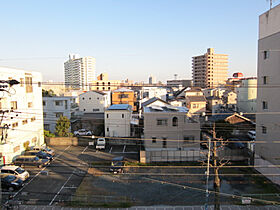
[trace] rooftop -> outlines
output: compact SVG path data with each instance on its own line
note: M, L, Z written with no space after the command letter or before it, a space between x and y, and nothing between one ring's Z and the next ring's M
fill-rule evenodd
M164 113L173 112L182 112L186 113L188 112L188 108L184 107L180 107L169 105L163 106L153 105L149 107L144 107L144 111L145 113L150 112L166 112Z
M186 96L186 98L188 98L190 102L204 102L205 101L206 102L205 96Z
M127 104L113 104L115 105L111 105L107 110L131 110L132 106L131 108L131 105Z

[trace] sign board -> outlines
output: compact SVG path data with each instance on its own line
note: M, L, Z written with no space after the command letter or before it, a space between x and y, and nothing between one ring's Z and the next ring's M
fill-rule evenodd
M89 142L89 146L94 146L94 142Z

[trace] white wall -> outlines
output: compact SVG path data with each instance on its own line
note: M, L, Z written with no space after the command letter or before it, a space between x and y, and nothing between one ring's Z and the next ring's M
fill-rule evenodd
M104 114L105 124L105 136L110 137L129 137L130 135L130 131L131 113L132 115L131 111L125 110L105 110L105 116Z
M5 157L6 163L10 163L14 157L21 154L24 150L24 142L29 142L31 146L44 144L43 127L43 119L42 96L42 90L41 86L42 78L41 73L37 72L33 72L4 67L0 67L0 76L1 80L14 79L18 81L22 81L22 84L18 84L13 86L10 90L10 94L4 92L0 92L1 111L6 110L10 112L5 113L1 126L5 125L9 127L7 130L7 139L0 144L0 153ZM26 77L32 77L32 85L25 85ZM12 111L11 106L11 101L17 101L17 108ZM28 93L26 87L30 86Z
M104 113L104 110L108 107L109 107L111 102L110 97L110 92L108 92L105 94L101 94L97 92L93 91L89 91L80 95L79 96L79 111L85 113Z

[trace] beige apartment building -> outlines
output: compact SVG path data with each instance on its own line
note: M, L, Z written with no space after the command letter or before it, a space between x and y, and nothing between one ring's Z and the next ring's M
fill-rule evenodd
M192 68L193 80L193 84L195 87L208 88L212 88L221 86L225 85L228 77L228 55L224 54L215 54L213 48L208 48L206 53L204 55L194 56L192 59Z
M269 179L278 184L280 184L280 176L270 176L267 174L280 174L280 170L279 166L280 162L280 157L279 153L280 149L280 144L278 143L280 139L280 106L279 108L280 100L280 88L279 84L280 78L280 71L279 73L280 65L279 59L280 51L280 5L279 5L259 16L259 29L258 52L258 63L257 86L258 84L257 93L257 104L256 127L255 165L257 170L266 175ZM271 167L266 167L267 164Z
M121 82L120 80L109 80L108 78L108 74L106 73L101 73L97 78L97 80L92 81L91 86L90 84L90 88L91 90L100 91L112 91L117 89L120 88Z

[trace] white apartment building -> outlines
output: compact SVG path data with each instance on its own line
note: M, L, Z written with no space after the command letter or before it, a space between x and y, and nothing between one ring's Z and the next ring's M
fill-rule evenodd
M154 97L156 97L161 99L165 101L166 101L167 90L166 88L156 87L143 87L141 91L142 91L142 98L146 98L150 99Z
M144 138L145 152L142 152L141 158L143 162L172 161L178 161L197 160L200 156L200 146L199 142L200 138L200 123L191 118L187 116L188 110L186 107L177 107L169 105L153 105L149 106L144 106Z
M111 104L111 92L109 91L104 92L98 91L88 91L79 95L79 111L82 113L104 113L105 109L109 107Z
M71 106L75 101L75 97L74 97L54 96L56 97L43 97L43 109L44 125L44 129L47 130L52 131L50 132L55 133L55 129L56 123L60 116L64 116L68 118L70 121L71 115Z
M130 137L131 135L131 127L132 113L132 109L131 105L125 104L115 104L106 109L104 114L105 128L105 136L108 137Z
M279 59L280 47L280 4L259 16L259 29L258 52L258 68L257 81L258 85L257 92L257 104L256 127L256 135L255 158L255 166L263 166L254 168L265 175L275 183L280 184L280 176L270 176L267 174L280 174L280 170L279 166L280 162L279 154L280 148L280 143L274 143L280 140L280 106L279 108L280 100L280 88L279 84L280 78L280 71L279 73L280 65ZM267 164L271 167L266 167Z
M1 139L0 148L0 156L4 159L6 164L11 163L15 156L19 155L29 146L44 145L43 124L42 90L41 84L42 80L42 73L22 70L4 67L0 67L0 76L1 80L16 80L21 83L7 89L8 92L0 91L0 110L5 112L1 117L1 122L2 132L0 132Z
M69 55L69 60L64 63L65 77L65 82L66 88L69 88L83 90L88 90L90 89L90 85L95 79L95 62L96 64L95 58L90 56L84 57L80 57L77 55Z
M257 106L257 78L245 78L247 79L242 79L242 81L239 87L236 88L237 96L237 107L239 112L250 113L254 113L258 110L256 110Z

